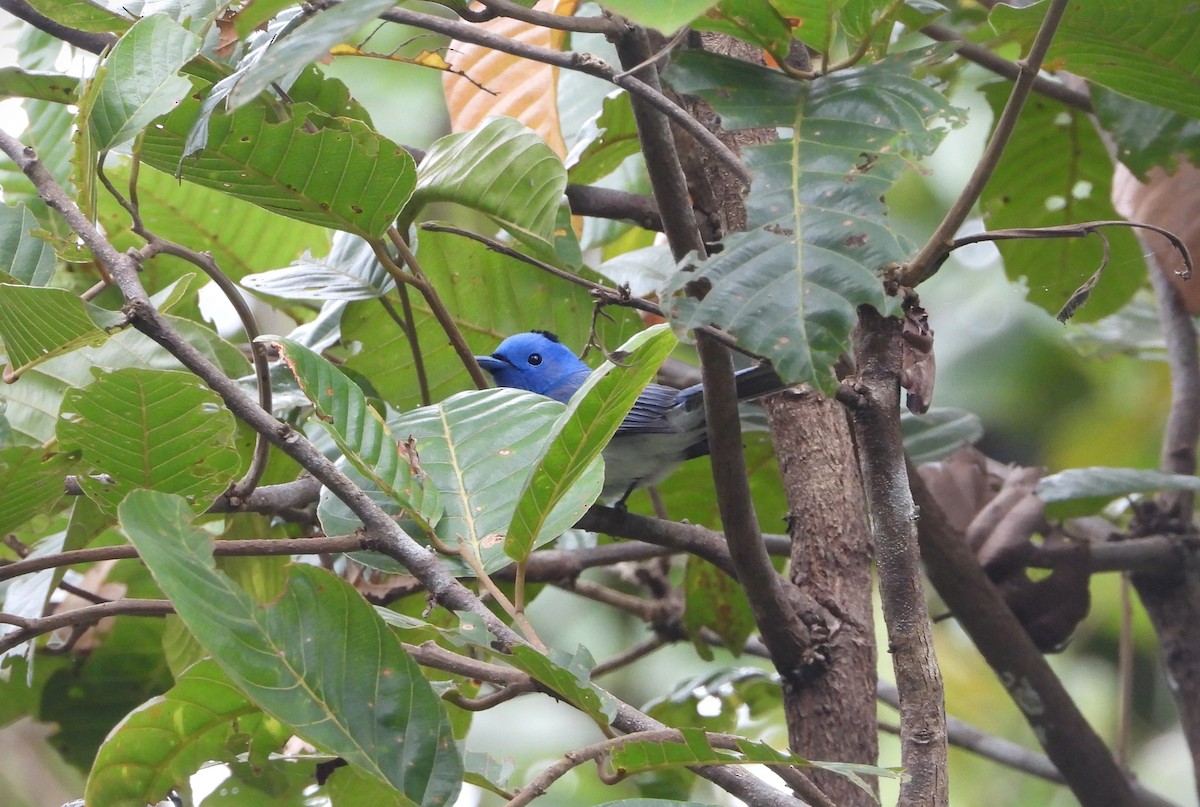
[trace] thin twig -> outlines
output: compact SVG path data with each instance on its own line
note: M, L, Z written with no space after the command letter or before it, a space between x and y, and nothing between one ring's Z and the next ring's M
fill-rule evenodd
M393 304L384 295L378 298L381 305L390 318L401 328L407 339L419 388L422 405L427 406L433 403L423 358L408 290L408 284L400 283L396 287L404 313L397 312Z
M968 182L939 225L913 260L906 265L898 277L901 286L914 288L934 273L938 265L952 245L954 236L969 215L995 170L1016 126L1018 119L1068 4L1068 0L1051 0L1045 16L1028 56L1019 62L1020 71L1005 107L997 121L990 139Z
M641 642L626 648L615 656L595 665L591 671L590 677L594 679L615 671L631 664L647 656L668 644L668 640L657 634Z
M28 619L0 613L0 623L19 625L19 630L3 635L0 639L0 655L38 636L66 627L93 624L105 618L120 615L163 616L175 612L170 600L128 599L120 599L57 613L37 619Z

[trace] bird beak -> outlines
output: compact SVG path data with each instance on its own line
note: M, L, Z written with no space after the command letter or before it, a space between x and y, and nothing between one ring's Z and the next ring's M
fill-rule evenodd
M493 374L509 365L507 363L492 356L475 356L475 359L482 368Z

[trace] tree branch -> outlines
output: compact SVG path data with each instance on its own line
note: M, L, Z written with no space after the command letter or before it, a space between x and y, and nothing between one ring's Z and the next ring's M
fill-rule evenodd
M870 523L874 539L881 601L898 688L901 694L901 761L909 776L900 786L900 807L947 805L948 797L944 694L934 650L922 579L916 529L917 513L908 485L900 423L901 319L882 316L871 306L859 306L859 323L854 338L854 354L859 373L851 385L854 394L845 396L858 448Z
M990 140L972 175L961 193L915 258L904 267L897 279L902 286L914 288L936 271L939 262L950 248L953 239L979 198L995 170L1011 136L1067 5L1068 0L1051 0L1040 28L1027 57L1018 63L1020 71L1005 107L997 121Z
M93 33L67 26L47 17L36 10L25 0L0 0L0 9L4 10L44 32L71 45L95 54L99 54L116 43L117 37L109 33Z

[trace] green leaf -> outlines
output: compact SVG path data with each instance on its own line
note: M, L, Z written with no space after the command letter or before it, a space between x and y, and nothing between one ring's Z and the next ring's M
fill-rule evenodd
M64 495L63 479L78 457L68 453L47 452L40 448L28 447L11 447L0 450L0 487L5 493L0 499L0 534L9 534L37 514L52 512L53 505Z
M1194 164L1200 164L1200 120L1190 118L1160 107L1140 102L1098 86L1092 86L1090 92L1097 120L1116 144L1116 157L1145 183L1147 171L1154 167L1161 167L1172 174L1184 154Z
M142 18L127 31L104 59L95 79L98 88L88 88L85 98L95 103L80 103L80 116L88 121L92 137L92 147L100 152L108 151L132 138L156 118L172 110L191 90L191 83L179 74L180 69L198 53L201 45L200 37L175 23L162 13Z
M89 315L88 308L78 295L61 288L0 284L0 337L8 353L9 377L15 378L41 363L85 345L98 345L109 337Z
M1119 219L1110 201L1112 168L1109 156L1088 115L1036 95L1027 100L1018 125L979 203L988 229L1025 228L1071 224L1084 221ZM1007 240L997 242L1009 278L1015 281L1025 277L1029 301L1052 313L1057 313L1076 290L1103 264L1105 243L1097 236L1048 240ZM1145 281L1146 264L1135 236L1126 228L1108 228L1103 234L1109 245L1108 264L1087 303L1074 314L1074 321L1090 322L1119 310ZM1006 84L991 84L984 91L994 110L999 110L1007 99L1011 87ZM1028 170L1033 163L1039 165L1039 171Z
M514 388L459 393L435 405L388 418L392 433L413 437L422 467L438 489L445 512L435 530L442 542L453 549L461 545L478 557L488 573L507 566L512 561L504 552L503 542L531 467L543 453L552 428L565 407L561 403ZM534 544L539 546L555 538L573 524L582 502L591 503L601 483L602 467L596 464L585 479L554 510ZM352 514L323 493L319 514L329 534L345 534L357 526ZM471 576L472 568L454 557L445 561L454 574Z
M683 627L693 639L698 653L711 661L711 651L700 635L702 629L710 629L722 639L726 648L735 656L739 656L747 640L756 628L754 616L744 591L736 580L706 561L690 554L687 559L684 583L685 608L682 618Z
M549 441L526 484L504 543L504 550L509 557L521 561L527 558L537 538L545 533L546 523L562 501L571 495L580 506L577 518L592 503L572 489L590 471L640 394L654 377L662 363L678 343L665 324L650 328L630 339L618 352L620 365L607 361L591 375L575 393L556 422Z
M1200 477L1128 468L1091 467L1066 470L1043 477L1038 483L1035 494L1049 504L1077 499L1094 498L1110 499L1137 493L1165 490L1200 490Z
M1044 68L1052 70L1066 70L1127 96L1180 113L1190 118L1200 118L1200 65L1194 36L1197 27L1196 8L1192 0L1164 0L1150 4L1131 4L1118 0L1091 0L1070 5L1055 35ZM1001 4L994 8L989 19L999 32L1018 35L1027 43L1031 42L1043 19L1046 6L1045 2L1023 9Z
M285 594L270 607L261 607L213 567L210 536L190 524L191 515L184 500L157 492L135 491L121 504L120 520L147 566L184 621L235 684L261 708L325 752L340 756L370 775L393 786L417 804L434 807L452 802L462 782L461 762L439 700L417 666L372 609L352 587L325 571L308 565L294 565Z
M603 99L601 111L585 122L572 150L567 159L569 182L577 184L592 184L615 171L625 159L640 152L640 143L628 93L623 90L615 90Z
M653 28L663 33L670 34L695 19L716 4L716 0L656 0L649 2L642 0L603 0L603 5L643 26Z
M837 384L830 367L848 347L858 304L885 305L880 276L886 265L904 259L909 250L888 227L883 197L907 166L906 157L931 154L950 124L958 124L960 114L939 94L910 75L917 63L940 51L928 48L803 82L793 81L779 72L724 57L688 52L677 59L665 76L678 91L703 97L713 104L727 128L785 127L792 133L779 141L746 149L746 160L754 179L746 204L751 231L727 237L724 250L690 271L679 271L663 290L670 317L679 329L714 325L731 333L742 347L770 358L785 381L811 383L828 392Z
M828 52L833 44L833 38L839 27L839 14L847 4L847 0L771 0L771 4L782 17L797 21L795 36L817 52Z
M326 117L309 104L297 103L283 111L260 102L244 106L230 115L214 115L210 122L206 147L185 158L185 142L200 112L202 92L195 92L144 134L139 156L153 167L195 183L244 199L281 215L317 225L344 230L368 238L379 236L388 228L413 191L416 166L408 152L354 119Z
M334 237L331 251L324 258L315 258L307 250L302 257L285 267L244 277L241 282L243 286L253 291L292 300L368 300L384 296L395 288L395 284L379 262L369 244L361 239L346 233L339 233Z
M358 2L340 4L312 14L297 25L288 29L268 46L263 53L238 72L227 98L228 109L232 110L251 102L262 92L304 66L327 55L331 47L348 39L364 26L376 20L379 14L393 6L395 0L358 0Z
M439 201L457 203L482 212L522 241L541 253L552 255L556 220L568 178L560 159L535 132L512 118L491 118L474 130L444 136L431 146L420 166L417 186L407 215L411 217L422 206Z
M232 415L221 403L220 398L189 373L167 371L128 369L102 373L85 389L71 389L64 398L57 433L64 450L82 450L82 460L88 472L78 478L85 493L111 512L130 490L145 488L187 497L194 509L202 510L233 481L240 461L234 442L235 423ZM111 479L96 478L94 474L107 474Z
M283 745L290 733L280 723L268 717L231 683L214 661L207 659L187 669L164 695L151 699L129 715L109 736L101 747L88 779L85 798L90 803L119 807L141 807L165 798L170 790L183 784L207 762L235 762L239 755L257 749L273 750Z
M30 98L63 104L75 103L79 80L72 76L58 73L30 71L14 66L0 68L0 99L14 97Z
M94 33L102 33L109 32L120 33L127 30L135 21L119 15L110 9L103 3L90 0L29 0L29 5L46 16L66 26Z
M53 275L56 262L53 247L44 240L31 233L40 227L36 218L26 205L19 203L13 206L0 204L0 267L4 267L0 273L20 283L32 286L46 286Z
M398 441L377 411L369 405L361 389L327 360L295 341L278 337L260 337L259 341L274 343L316 410L317 422L332 438L344 456L355 468L404 509L409 517L418 521L424 533L431 533L442 513L438 492L422 470L412 444Z
M249 0L238 12L234 21L234 25L239 37L245 38L251 34L259 25L270 20L283 10L294 5L294 0Z
M548 656L526 646L518 646L504 659L552 689L556 694L582 711L602 726L608 726L616 716L619 706L613 697L589 680L590 673L595 661L585 647L579 646L574 655L569 656L560 650L551 649Z
M940 459L966 445L975 443L983 436L984 430L980 418L973 413L953 408L933 408L923 415L917 416L906 412L902 413L901 421L905 451L915 465Z
M793 39L791 25L773 4L759 0L723 0L706 15L698 18L692 24L696 29L722 33L742 39L768 52L777 61L781 62L787 58Z

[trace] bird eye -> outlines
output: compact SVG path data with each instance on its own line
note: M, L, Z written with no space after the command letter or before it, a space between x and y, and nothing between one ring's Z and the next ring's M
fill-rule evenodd
M528 358L528 364L535 366L542 364L542 356L537 353L532 353Z

